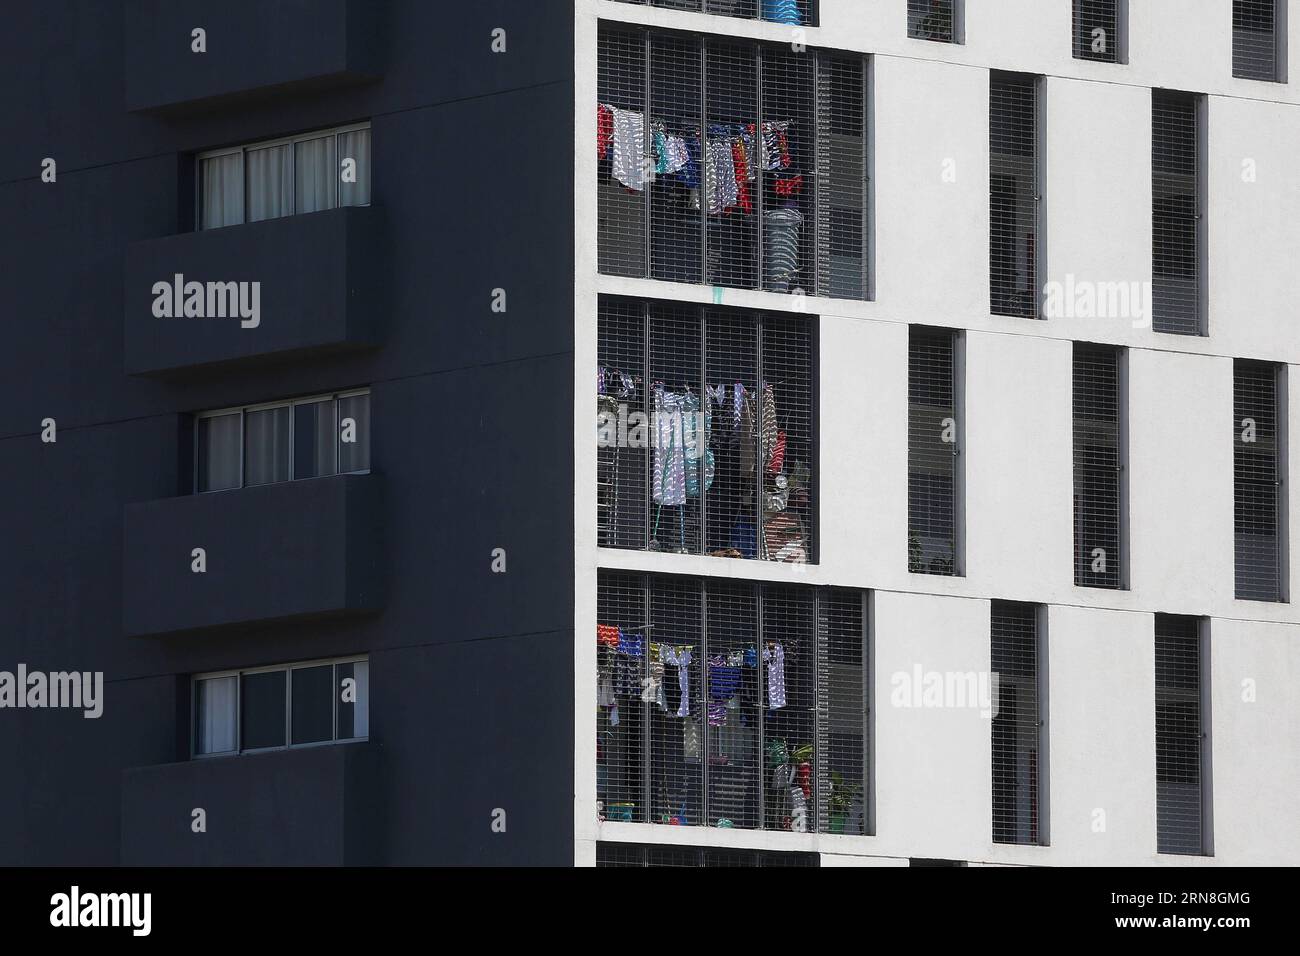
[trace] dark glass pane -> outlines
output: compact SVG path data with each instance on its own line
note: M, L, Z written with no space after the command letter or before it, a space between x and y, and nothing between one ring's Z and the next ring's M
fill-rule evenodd
M286 675L284 671L269 671L242 675L241 696L242 748L246 750L283 746L285 742L286 694Z

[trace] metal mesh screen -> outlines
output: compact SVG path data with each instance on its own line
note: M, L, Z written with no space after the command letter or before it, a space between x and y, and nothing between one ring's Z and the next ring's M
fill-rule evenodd
M597 842L597 867L795 867L819 867L819 855L815 853L764 851L733 849Z
M1203 830L1201 680L1200 642L1197 618L1159 614L1155 618L1155 688L1157 779L1157 823L1158 851L1162 853L1199 854L1203 852Z
M957 575L956 556L957 472L958 438L954 356L956 332L915 326L910 328L908 381L909 403L908 436L908 568L911 573Z
M1073 54L1074 58L1104 62L1118 62L1119 37L1119 0L1073 0L1072 25Z
M598 262L601 273L636 277L645 275L647 214L646 205L647 166L645 161L647 144L646 101L647 54L645 37L638 33L601 29L598 38L598 145Z
M600 572L598 587L597 795L603 820L804 832L865 832L865 641L862 593L738 581Z
M602 296L598 321L597 417L597 533L600 546L801 563L815 561L815 410L812 374L814 337L808 318Z
M869 192L867 162L866 72L864 62L860 57L835 57L827 55L817 61L818 131L817 181L820 187L816 211L817 227L816 288L820 294L849 299L865 299L869 296L867 213Z
M1037 244L1040 189L1038 170L1037 77L1020 74L992 72L990 83L990 309L997 314L1035 319L1038 315Z
M1279 81L1279 46L1278 21L1276 0L1232 0L1232 15L1233 77L1270 81Z
M1160 332L1194 335L1200 332L1199 249L1200 217L1199 213L1198 104L1196 95L1162 90L1152 90L1153 297L1152 308L1153 329Z
M1120 351L1114 348L1075 342L1073 360L1073 464L1075 585L1109 588L1122 588L1121 517L1122 472L1124 467L1120 420L1121 398Z
M816 0L621 0L621 2L678 10L701 12L714 15L748 19L759 19L792 26L817 25L816 14Z
M866 593L844 589L824 589L818 594L818 680L817 751L823 758L818 762L819 784L818 818L822 832L865 835L868 826L866 788L867 779L868 673L866 652Z
M950 43L955 42L956 37L955 20L955 0L908 0L907 6L908 24L908 37Z
M866 59L673 33L601 26L599 43L598 94L599 267L602 273L771 291L862 298L866 297Z
M1235 595L1238 599L1281 601L1281 556L1282 541L1279 513L1279 501L1282 478L1279 451L1278 369L1270 364L1237 360L1234 364L1234 412L1233 431L1234 465Z
M992 721L992 829L994 843L1036 844L1040 842L1039 805L1041 722L1039 703L1039 646L1036 622L1037 610L1034 605L999 601L991 603L991 669L997 676L997 712Z

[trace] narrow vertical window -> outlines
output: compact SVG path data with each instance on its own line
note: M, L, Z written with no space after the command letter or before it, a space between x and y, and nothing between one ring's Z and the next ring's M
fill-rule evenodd
M866 593L845 589L824 589L818 597L818 736L816 753L823 755L819 763L819 798L818 818L822 832L862 835L869 832L867 783L869 675L867 670Z
M1119 62L1120 0L1073 0L1072 35L1074 58L1109 63Z
M1269 81L1279 81L1283 79L1278 63L1285 61L1282 55L1284 47L1279 27L1284 18L1280 17L1278 0L1233 0L1232 7L1233 77Z
M955 8L959 0L908 0L907 8L908 24L908 37L947 43L957 42L957 12Z
M1204 806L1205 802L1204 755L1208 748L1202 714L1203 692L1201 638L1198 618L1158 614L1155 618L1155 701L1156 723L1157 825L1158 853L1201 855L1206 850Z
M1122 375L1119 349L1075 342L1073 364L1073 425L1075 585L1091 587L1123 588L1123 475L1125 454L1122 424Z
M823 105L818 115L818 160L817 177L823 199L817 208L817 294L837 298L866 299L870 293L867 256L869 191L866 144L866 68L860 57L835 57L827 55L818 60L818 102Z
M1040 653L1037 626L1037 608L1033 605L993 600L991 607L991 669L996 678L992 685L996 710L992 717L992 828L994 843L1041 844L1039 800L1041 790L1043 725L1040 709L1039 659Z
M1283 550L1280 515L1281 491L1284 473L1280 454L1283 432L1279 398L1279 369L1271 364L1238 360L1234 366L1234 410L1233 433L1234 461L1235 595L1238 599L1280 601L1284 599L1282 586Z
M913 573L959 575L957 538L959 485L958 463L960 432L958 421L958 391L956 383L956 332L915 326L910 329L909 355L908 486L908 570Z
M1199 104L1197 95L1163 90L1152 90L1152 260L1153 282L1152 320L1154 331L1190 335L1201 333L1200 260L1201 256L1199 130Z
M234 752L238 750L238 675L231 675L198 680L194 686L194 720L195 736L193 750L196 755L208 755Z
M601 28L598 41L598 61L597 150L599 174L597 192L598 226L598 259L600 272L611 275L638 276L646 275L646 138L647 134L646 43L643 33ZM694 116L698 119L698 93L694 99Z
M990 79L990 310L995 314L1036 319L1039 313L1038 274L1039 269L1038 212L1041 195L1038 159L1038 77L1021 74L993 72Z

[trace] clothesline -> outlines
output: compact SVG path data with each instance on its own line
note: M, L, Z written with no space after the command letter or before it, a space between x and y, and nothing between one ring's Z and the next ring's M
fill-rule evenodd
M647 128L645 114L599 102L597 109L597 137L598 159L612 158L611 176L629 189L640 193L655 176L676 176L692 193L692 206L698 209L700 201L697 191L703 188L709 214L717 215L739 206L746 214L754 210L748 184L758 181L758 170L773 171L790 169L789 120L742 124L708 124L703 134L696 130L682 135L671 133L662 119L652 118ZM791 198L803 189L803 178L801 174L787 179L777 178L774 189L779 197Z

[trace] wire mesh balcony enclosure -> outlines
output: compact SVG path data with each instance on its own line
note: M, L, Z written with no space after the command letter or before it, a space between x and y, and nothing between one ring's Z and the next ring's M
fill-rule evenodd
M758 19L791 26L817 26L817 0L620 0L620 2L667 9L688 11L746 19Z
M598 47L598 263L604 274L767 291L863 299L868 295L866 58L685 34L601 25Z
M1158 852L1195 855L1205 852L1202 765L1205 746L1202 730L1201 647L1198 618L1158 613L1155 617L1155 684L1157 780L1157 830Z
M997 711L992 720L992 829L994 843L1037 844L1041 842L1039 807L1042 726L1039 703L1039 644L1037 628L1037 609L1034 605L994 600L991 604L991 667L996 676Z
M1075 584L1082 587L1123 588L1122 545L1122 501L1124 454L1121 424L1121 362L1119 349L1075 342L1073 361L1073 467Z
M1279 507L1283 475L1279 453L1279 369L1268 363L1239 360L1234 363L1234 420L1233 424L1234 478L1235 596L1240 600L1282 601L1283 540Z
M957 535L959 482L958 457L959 453L958 402L956 371L956 333L951 330L913 326L909 331L908 408L908 570L912 573L959 575Z
M691 868L818 867L821 860L818 853L747 850L743 849L597 842L597 867L686 867Z
M907 0L907 36L913 38L948 43L958 42L956 0Z
M1190 335L1200 334L1202 326L1200 315L1200 246L1201 238L1198 97L1193 94L1162 90L1152 90L1152 254L1153 277L1152 320L1154 331Z
M865 592L848 590L600 571L597 604L597 794L602 820L803 832L867 833L867 698Z
M597 543L603 547L672 552L801 564L815 562L815 412L813 382L814 326L807 316L791 316L605 296L600 299L598 327L597 416Z
M1073 0L1072 23L1073 58L1102 62L1119 63L1120 25L1120 0Z
M1233 77L1277 82L1283 79L1280 69L1282 42L1278 25L1285 20L1278 15L1278 0L1233 0L1232 7Z
M990 80L990 309L994 314L1036 319L1039 315L1038 260L1039 207L1041 192L1038 153L1038 78L1027 74L992 72Z

